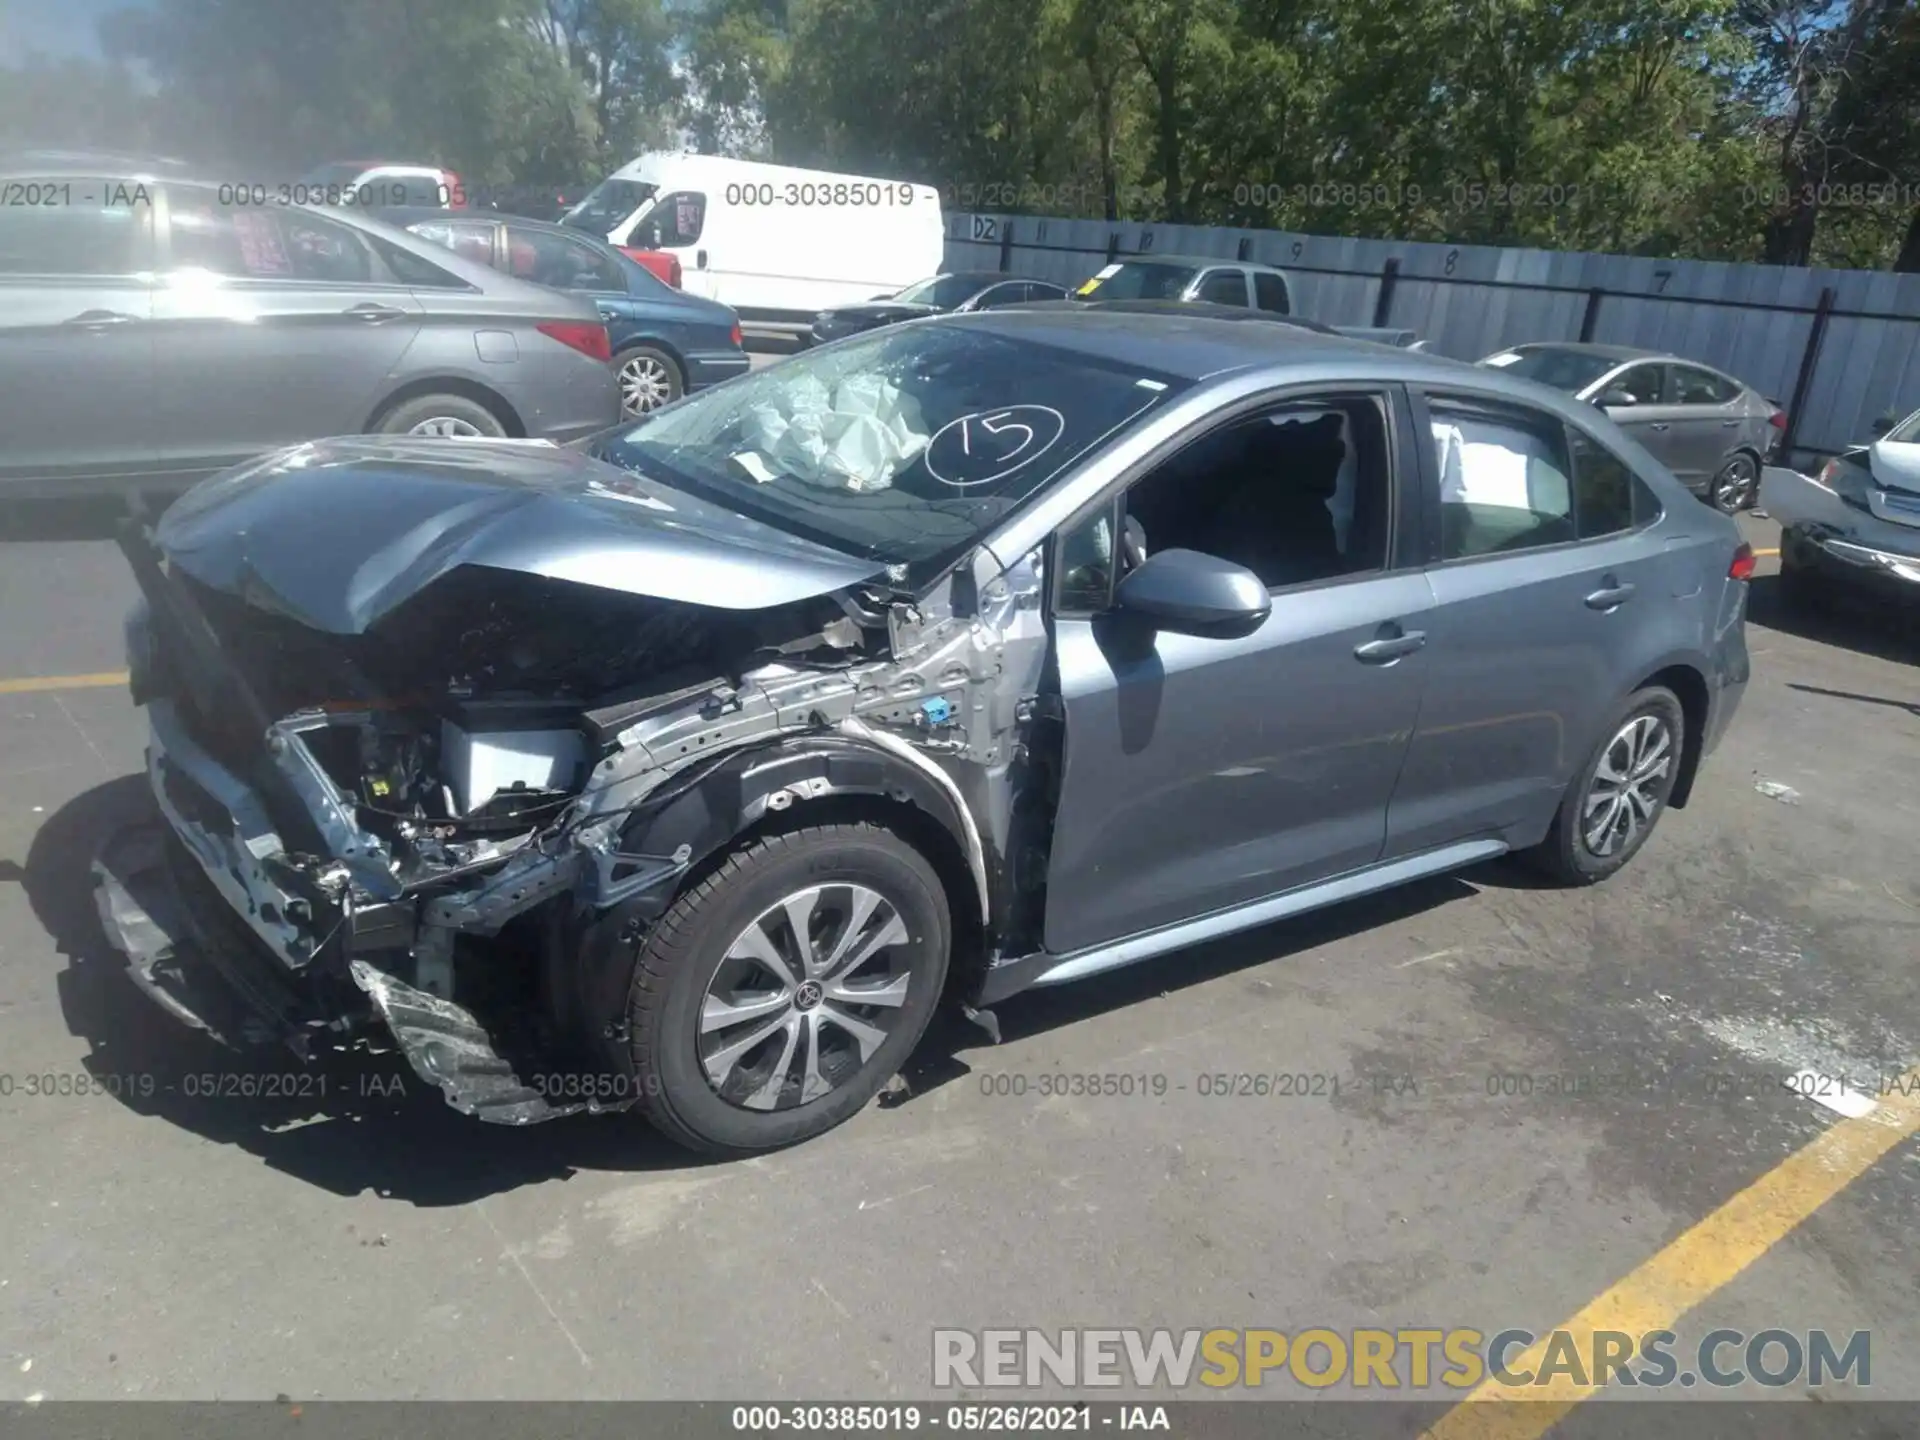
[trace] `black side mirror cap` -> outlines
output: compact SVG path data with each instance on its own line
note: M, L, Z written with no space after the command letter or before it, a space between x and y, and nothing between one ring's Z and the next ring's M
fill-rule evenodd
M1256 631L1271 613L1272 597L1257 575L1240 565L1196 551L1176 548L1157 552L1123 579L1114 594L1117 611L1147 621L1156 629L1213 638L1233 638Z

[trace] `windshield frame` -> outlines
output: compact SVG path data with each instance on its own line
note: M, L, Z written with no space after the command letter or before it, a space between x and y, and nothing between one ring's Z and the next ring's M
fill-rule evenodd
M661 188L659 184L616 172L605 177L561 215L558 223L594 235L605 241L610 233L618 228L659 197ZM598 223L598 216L603 213L589 210L605 195L615 194L615 186L633 187L640 192L630 205L617 216L609 216L606 224Z
M1628 364L1635 363L1632 358L1594 353L1569 345L1546 342L1507 347L1488 356L1480 365L1576 397ZM1557 358L1563 361L1583 361L1593 366L1592 372L1576 384L1569 386L1544 379L1525 368L1531 360L1545 365ZM1506 354L1518 356L1513 362L1501 366L1488 363Z
M593 458L856 560L870 563L897 592L924 595L967 558L1129 434L1190 394L1198 385L1191 377L1155 370L1086 351L986 331L992 338L1083 373L1097 372L1140 388L1142 403L1070 450L1032 486L966 536L929 554L907 558L881 553L855 536L808 522L784 504L752 504L756 489L731 479L719 484L656 453L638 452L648 426L674 411L695 403L725 404L720 393L735 389L747 376L687 397L636 422L628 421L590 437L583 447ZM795 356L781 367L869 346L877 351L913 331L974 329L943 317L927 317ZM626 461L615 457L631 444Z

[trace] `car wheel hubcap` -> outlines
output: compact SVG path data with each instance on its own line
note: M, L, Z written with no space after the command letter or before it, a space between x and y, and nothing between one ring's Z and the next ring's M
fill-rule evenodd
M705 1076L722 1099L750 1111L788 1110L811 1102L852 1081L887 1039L902 1016L913 983L907 927L892 904L874 890L858 884L828 884L799 891L767 909L731 942L703 998L697 1046Z
M1750 460L1742 457L1729 462L1720 473L1715 486L1715 500L1722 509L1731 510L1743 508L1751 498L1755 480L1754 466Z
M630 414L645 413L667 402L671 397L671 378L662 362L648 357L636 357L624 363L619 372L623 407Z
M444 416L428 418L412 426L408 432L412 435L448 438L480 438L483 434L480 428L471 422L457 417Z
M1663 787L1671 771L1674 755L1673 732L1659 715L1643 714L1632 719L1612 738L1601 758L1583 805L1582 832L1587 849L1598 858L1605 858L1633 847L1653 822L1663 800Z

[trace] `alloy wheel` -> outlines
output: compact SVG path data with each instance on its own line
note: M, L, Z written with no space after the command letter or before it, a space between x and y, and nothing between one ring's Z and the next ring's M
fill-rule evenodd
M880 892L863 885L842 883L808 887L769 907L732 941L716 969L702 1001L697 1049L708 1082L722 1099L745 1110L788 1110L810 1103L852 1080L885 1042L902 1013L916 979L910 967L910 935L896 908Z
M644 414L666 403L672 398L672 379L663 362L651 356L639 355L631 358L621 365L618 374L623 411L630 416Z
M1634 847L1656 818L1665 797L1665 783L1671 771L1675 753L1674 736L1667 722L1659 715L1641 713L1627 721L1609 743L1599 761L1582 807L1581 832L1586 847L1596 858L1606 858Z
M1749 456L1741 455L1728 460L1713 481L1712 498L1715 506L1726 514L1736 513L1752 504L1757 490L1757 468Z
M429 417L412 426L408 431L409 435L447 438L483 438L483 432L471 422L454 416Z

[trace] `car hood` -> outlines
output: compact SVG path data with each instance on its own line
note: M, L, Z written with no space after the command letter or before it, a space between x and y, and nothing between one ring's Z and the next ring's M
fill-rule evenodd
M1884 487L1920 493L1920 443L1910 443L1881 440L1868 447L1868 464L1873 477Z
M829 592L880 575L881 564L848 556L581 453L540 442L396 437L318 441L271 454L197 485L164 513L154 538L171 563L198 581L328 633L358 634L450 572L465 566L486 567L639 595L735 610L766 609Z

